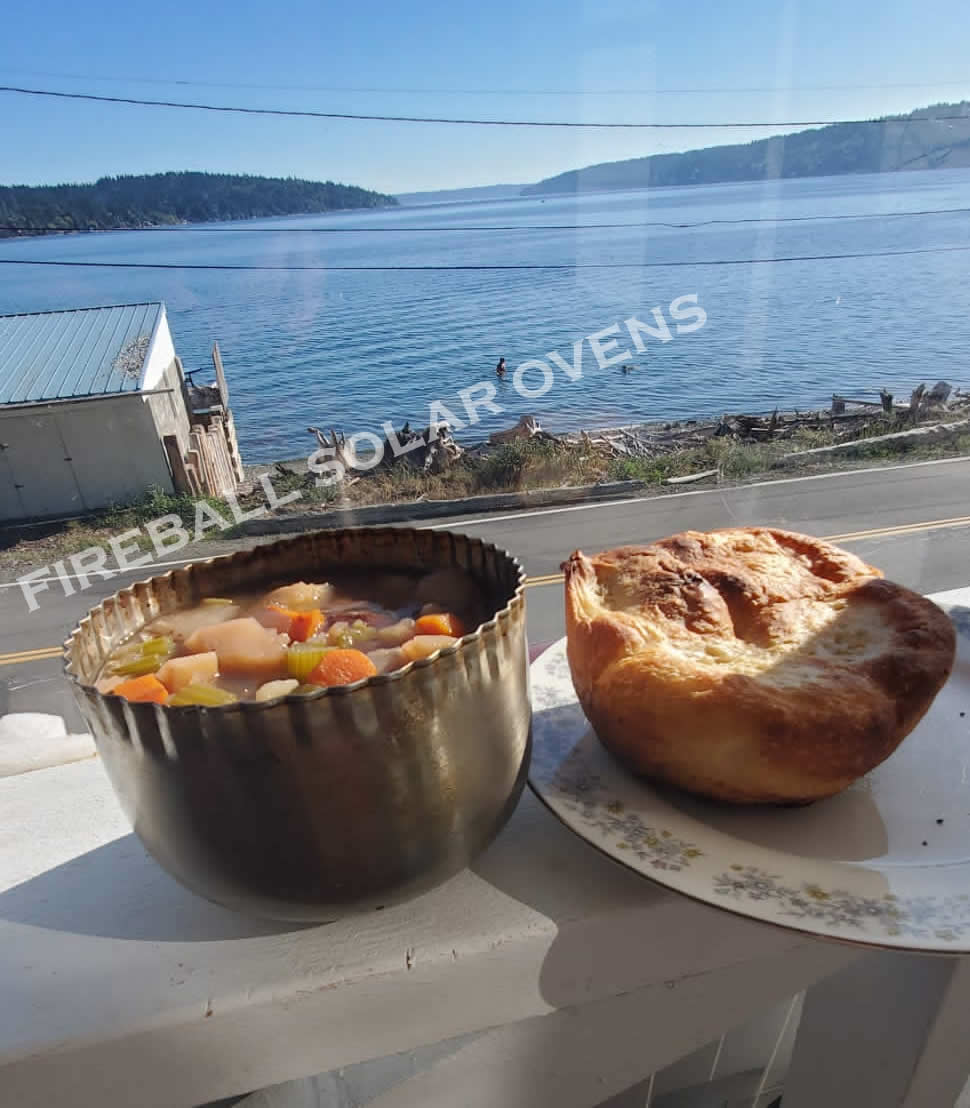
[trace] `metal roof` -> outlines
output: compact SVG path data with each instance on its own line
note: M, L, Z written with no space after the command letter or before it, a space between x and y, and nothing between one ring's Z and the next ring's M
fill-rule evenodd
M98 395L137 392L146 358L159 320L165 310L161 302L12 315L0 315L0 405L41 402Z

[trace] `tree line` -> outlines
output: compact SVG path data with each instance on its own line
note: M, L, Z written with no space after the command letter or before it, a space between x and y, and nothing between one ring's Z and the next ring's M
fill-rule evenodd
M0 237L55 232L140 228L164 225L259 218L397 205L395 197L351 185L297 179L197 172L170 172L157 174L104 177L92 183L42 186L0 186Z
M595 190L692 185L755 180L926 169L970 167L970 101L953 104L940 104L878 121L839 123L748 142L597 164L550 177L522 190L522 195Z

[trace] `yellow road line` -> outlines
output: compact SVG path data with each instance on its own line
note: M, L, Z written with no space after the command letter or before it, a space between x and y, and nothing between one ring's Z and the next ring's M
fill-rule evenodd
M527 588L547 585L562 582L564 577L562 572L550 574L538 575L529 578L526 583Z
M835 542L846 542L878 537L892 537L932 530L970 526L970 516L964 516L913 524L906 524L826 536L824 541ZM538 587L561 583L565 577L561 572L530 577L526 583L526 587Z
M915 524L906 524L829 536L826 541L841 542L859 540L872 537L892 536L931 530L942 529L964 526L970 526L970 516L966 516Z
M61 646L39 648L32 650L10 653L0 655L0 665L8 665L59 657L62 652Z
M940 529L946 529L970 525L970 515L910 524L905 524L826 536L826 541L835 542L847 542L879 537L892 537ZM60 657L63 649L59 646L51 646L4 654L0 654L0 666L46 660ZM563 573L551 573L530 577L526 583L526 588L532 588L563 583Z

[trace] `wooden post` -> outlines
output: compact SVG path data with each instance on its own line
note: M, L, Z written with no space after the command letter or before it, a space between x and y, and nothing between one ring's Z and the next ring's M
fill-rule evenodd
M206 490L204 484L204 476L198 451L191 449L186 452L186 467L191 493L195 496L201 496Z
M197 464L199 476L205 492L210 495L217 495L217 480L206 445L206 430L200 426L195 426L190 435L193 450L198 460ZM190 459L193 454L189 453Z
M234 492L236 484L229 455L228 448L219 417L213 417L213 423L206 434L207 446L217 478L218 489L217 494L224 497Z
M217 382L221 397L221 402L224 408L228 408L229 398L229 392L224 372L220 349L218 343L214 341L212 351L212 358L215 368Z
M234 474L237 483L241 483L245 478L245 474L242 463L232 414L230 410L226 408L224 427Z
M177 493L192 493L192 487L176 435L164 435L163 440L172 475L174 488Z

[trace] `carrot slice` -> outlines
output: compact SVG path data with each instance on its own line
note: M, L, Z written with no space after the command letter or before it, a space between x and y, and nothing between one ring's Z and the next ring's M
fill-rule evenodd
M124 681L117 685L111 690L112 694L121 696L130 701L163 703L169 698L169 691L154 674L148 674Z
M319 662L307 679L312 684L327 686L350 684L376 674L376 667L367 655L357 649L331 649Z
M429 613L418 618L415 625L415 633L425 635L446 635L457 638L461 637L467 632L463 623L455 614L447 612Z
M305 642L318 630L322 627L325 621L325 617L320 609L293 612L288 633L292 641Z

